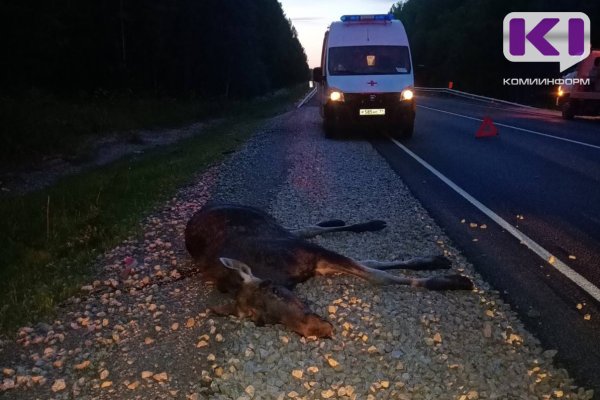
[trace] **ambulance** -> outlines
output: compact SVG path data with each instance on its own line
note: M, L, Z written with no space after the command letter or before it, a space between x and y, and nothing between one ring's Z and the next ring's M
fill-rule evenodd
M321 66L313 69L313 80L319 83L318 94L320 102L320 110L326 135L331 136L341 135L349 128L360 126L371 132L374 127L383 126L392 137L410 138L413 133L415 113L414 78L409 42L403 24L390 14L380 15L343 15L340 21L332 22L325 34L322 49Z

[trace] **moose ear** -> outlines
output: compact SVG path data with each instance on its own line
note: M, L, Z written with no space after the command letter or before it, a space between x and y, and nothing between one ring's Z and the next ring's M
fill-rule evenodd
M249 283L256 279L253 275L249 266L242 262L237 260L223 257L219 258L219 259L224 266L230 269L237 271L242 279L245 283Z
M240 261L234 259L223 257L222 257L218 259L220 260L220 261L225 267L236 270L240 270L242 266L246 266L246 264L245 264Z

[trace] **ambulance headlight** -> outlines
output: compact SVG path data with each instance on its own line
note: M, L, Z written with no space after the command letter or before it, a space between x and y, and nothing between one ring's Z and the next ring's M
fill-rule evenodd
M329 97L331 101L338 102L344 102L344 96L343 92L335 90L333 90L332 92L331 90Z
M401 100L406 100L408 101L413 99L414 97L414 93L413 91L409 89L406 89L401 92Z

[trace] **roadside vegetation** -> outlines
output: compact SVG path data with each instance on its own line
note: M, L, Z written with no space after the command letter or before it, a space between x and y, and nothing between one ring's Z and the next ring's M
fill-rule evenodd
M308 81L306 57L295 30L276 0L257 0L250 2L226 2L215 0L178 0L167 2L156 0L110 0L98 2L75 2L69 1L39 2L27 0L4 4L0 20L0 44L6 56L0 63L0 120L3 124L0 139L0 171L49 156L77 157L92 135L120 132L127 135L132 130L176 125L210 117L220 117L232 102L249 99Z
M0 323L0 331L9 334L22 324L50 315L58 303L77 292L83 283L94 274L93 266L95 257L137 231L140 220L156 206L172 196L176 189L187 182L196 174L222 158L224 154L233 150L248 137L263 119L286 110L307 91L304 87L298 87L263 99L241 102L229 110L231 117L208 127L198 135L165 148L154 150L140 156L128 157L112 164L80 175L65 178L50 188L21 196L0 198Z
M111 95L104 93L85 100L69 100L49 95L38 94L19 98L0 98L0 119L3 123L3 133L0 148L0 182L2 170L11 171L36 165L39 161L49 157L58 157L74 163L87 160L93 143L107 134L122 136L125 141L135 141L139 130L177 127L204 120L226 118L253 104L250 99L234 99L216 98L207 100L190 98L182 99L157 98L149 97L142 98L130 95ZM258 97L265 99L273 94ZM279 89L277 93L290 89Z
M0 119L3 123L4 132L0 149L0 171L5 170L9 172L21 168L27 168L48 157L59 157L75 163L86 158L91 144L108 133L122 136L127 140L134 140L138 130L173 127L207 119L223 117L227 115L227 110L235 106L235 102L217 99L209 101L189 99L184 100L152 98L140 98L132 96L99 94L87 99L66 99L47 94L35 93L19 97L0 98Z

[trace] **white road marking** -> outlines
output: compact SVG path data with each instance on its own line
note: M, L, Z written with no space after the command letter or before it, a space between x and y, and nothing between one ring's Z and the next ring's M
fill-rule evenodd
M299 108L301 107L316 94L317 90L317 87L316 87L308 93L302 101L298 104L297 108Z
M600 302L600 289L533 240L506 221L457 185L452 181L424 160L396 140L390 138L392 142L418 162L465 199L517 239L540 257L547 262L553 260L551 264L555 268L596 300Z
M495 125L504 127L520 131L534 134L558 140L576 144L600 150L600 146L595 145L570 139L560 137L547 134L540 132L518 127L497 122L494 122ZM416 105L418 107L434 111L451 115L471 120L479 121L483 121L483 119L468 116L439 109L425 106L421 105Z

